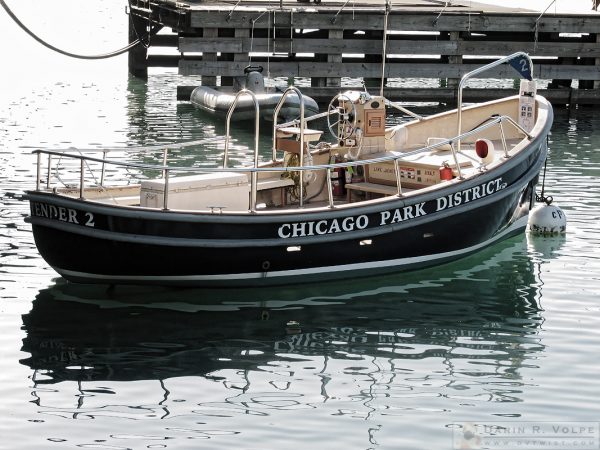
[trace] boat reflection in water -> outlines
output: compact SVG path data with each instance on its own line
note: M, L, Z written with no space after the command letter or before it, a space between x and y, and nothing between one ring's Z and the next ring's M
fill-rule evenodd
M253 410L270 395L291 397L294 403L319 404L330 398L355 402L359 398L384 403L378 407L393 408L399 397L430 394L434 397L453 398L456 394L479 401L519 401L520 385L526 383L519 372L525 367L535 369L537 356L544 350L539 333L543 318L539 304L541 283L526 240L519 236L456 263L409 274L328 284L249 290L165 290L120 287L110 290L60 283L39 293L30 312L22 317L26 335L22 350L32 355L20 361L34 370L34 393L41 405L50 406L53 398L45 386L76 380L80 399L75 411L86 406L85 396L99 397L109 387L113 395L128 385L108 382L149 380L156 390L146 386L144 399L122 393L121 404L153 403L165 411L183 407L175 402L191 392L182 387L183 377L194 377L194 413L206 402L230 404L239 396L238 408ZM116 404L114 395L105 401ZM404 402L402 408L418 406ZM417 405L427 405L422 398Z

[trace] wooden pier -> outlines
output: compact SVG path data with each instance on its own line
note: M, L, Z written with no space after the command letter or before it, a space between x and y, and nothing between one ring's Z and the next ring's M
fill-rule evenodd
M151 25L163 25L161 32L149 38L148 47L140 46L130 53L129 68L132 74L142 77L147 76L148 67L177 67L181 75L201 75L202 84L228 86L250 63L263 66L265 75L271 78L282 77L292 83L301 82L303 92L319 101L328 100L341 89L362 88L363 81L372 90L379 90L382 77L386 80L385 95L394 100L454 103L460 76L489 61L518 51L528 52L534 60L534 78L549 81L540 85L539 91L555 104L600 104L600 15L590 9L589 14L554 13L552 8L545 12L489 6L469 1L446 2L437 0L393 0L387 10L384 1L364 0L349 1L325 0L317 2L281 0L268 2L260 0L218 1L132 0L130 6L130 37L132 41ZM515 89L509 81L509 86L480 89L465 89L465 101L477 101L501 97ZM510 66L502 66L485 77L510 80L516 77ZM192 85L178 87L178 99L188 100ZM424 78L430 80L424 88L413 80ZM160 47L170 47L170 54L160 54ZM384 42L386 59L382 65Z

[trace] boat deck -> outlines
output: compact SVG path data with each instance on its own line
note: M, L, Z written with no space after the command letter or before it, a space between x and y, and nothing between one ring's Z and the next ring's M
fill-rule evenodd
M378 178L372 174L366 182L362 177L345 184L341 195L334 196L334 207L342 207L359 201L363 202L391 196L410 196L423 190L434 188L436 183L426 180L419 184L417 182L401 184L400 193L396 182L386 177ZM259 195L266 194L269 201L258 201L257 212L265 211L322 208L328 207L329 203L321 198L305 201L304 206L299 206L298 202L290 197L289 191L294 185L293 179L279 176L276 172L258 181L257 188ZM141 183L124 187L89 187L84 190L86 200L107 204L138 207L143 204L140 200L143 194ZM436 171L445 164L453 165L452 154L449 149L441 149L406 159L411 168ZM473 144L463 144L458 160L463 178L469 178L479 173L481 169ZM505 155L502 140L492 140L494 151L490 161L500 161ZM69 188L58 189L61 194L76 197L80 194L79 189ZM226 208L215 206L208 211L215 214L230 212ZM520 139L507 139L508 152L519 143ZM157 206L150 209L162 209ZM454 173L455 178L457 174L456 167ZM248 193L251 186L248 182ZM178 178L172 178L173 183Z

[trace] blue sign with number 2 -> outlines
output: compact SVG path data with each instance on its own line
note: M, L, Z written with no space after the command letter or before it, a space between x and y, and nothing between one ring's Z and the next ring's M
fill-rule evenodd
M532 79L532 73L528 58L522 57L517 57L509 61L509 64L524 78L531 81Z

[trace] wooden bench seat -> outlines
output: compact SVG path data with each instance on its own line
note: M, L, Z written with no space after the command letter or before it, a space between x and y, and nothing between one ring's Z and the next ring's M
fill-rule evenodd
M356 183L349 183L345 185L347 192L348 197L347 199L349 203L351 200L351 194L353 190L358 191L369 193L373 193L385 195L398 195L398 190L396 186L392 186L386 185L367 182L358 182Z
M140 202L140 198L139 194L134 196L120 196L91 199L99 202L108 204L124 206L139 206Z
M289 186L293 186L294 182L291 178L285 177L282 178L278 173L277 175L258 179L256 187L257 192L261 191L274 190L278 189L280 192L280 199L281 205L286 205L286 196L284 188Z
M257 182L257 191L279 188L290 186L294 184L294 181L290 178L282 178L280 175L275 177L259 178Z

